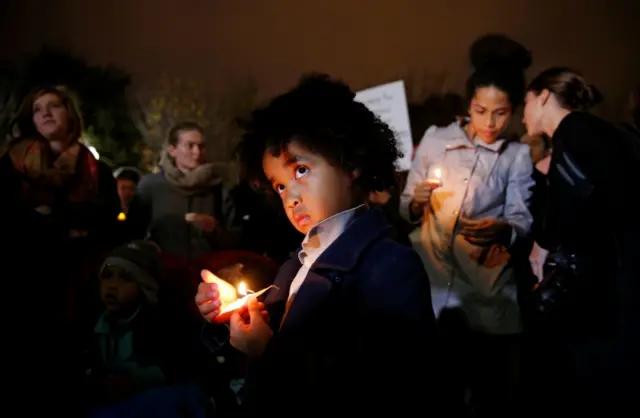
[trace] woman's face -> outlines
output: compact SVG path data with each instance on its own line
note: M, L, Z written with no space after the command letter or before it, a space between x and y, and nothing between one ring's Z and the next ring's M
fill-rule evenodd
M68 131L68 110L63 103L60 97L53 93L46 93L37 97L33 104L32 110L33 114L33 122L38 132L45 138L49 140L66 135Z
M205 143L203 135L198 130L186 130L179 133L178 137L177 146L169 145L168 150L170 156L174 158L176 167L181 170L193 170L204 163L206 154L205 151Z
M475 135L487 143L492 143L496 141L500 135L509 124L512 113L512 108L507 93L495 87L479 87L469 105L470 127Z
M525 97L525 102L523 120L523 124L525 125L528 136L534 136L542 134L544 132L542 120L543 120L544 106L544 98L543 94L536 95L533 91L528 91Z

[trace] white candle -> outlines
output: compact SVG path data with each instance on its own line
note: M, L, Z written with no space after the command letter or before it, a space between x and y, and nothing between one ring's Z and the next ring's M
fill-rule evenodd
M240 282L237 287L236 291L240 297L236 300L225 305L221 311L219 315L239 309L243 307L247 303L250 296L254 296L257 297L273 287L277 287L272 285L258 292L254 292L246 287L246 285L244 282Z
M440 167L437 167L432 170L433 176L432 178L428 178L426 181L432 189L438 188L438 187L442 186L442 171Z
M225 313L234 311L241 308L247 303L248 299L248 295L247 295L232 302L228 304L226 304L223 310L221 310L220 314L224 314Z
M237 291L238 295L242 296L246 296L248 294L248 290L246 285L245 282L240 282L237 287Z
M249 293L254 293L247 289L246 283L243 281L237 285L236 290L236 295L237 299L231 302L224 304L224 306L220 313L220 314L233 311L240 308L247 302Z

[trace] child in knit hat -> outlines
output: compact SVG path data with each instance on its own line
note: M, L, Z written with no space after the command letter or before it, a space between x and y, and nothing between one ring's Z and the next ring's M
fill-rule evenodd
M186 331L189 327L180 320L181 313L168 310L159 294L164 272L159 247L151 241L134 241L115 249L105 260L100 271L100 294L104 309L94 328L93 363L98 366L88 371L97 387L97 405L114 404L106 409L94 410L95 417L108 411L108 416L124 416L116 411L139 409L156 411L156 406L162 408L165 414L174 409L199 409L203 407L203 393L192 379L193 361L195 357L190 336Z
M105 259L100 271L100 286L101 298L106 310L105 314L121 319L130 317L145 304L149 306L155 306L158 301L158 278L163 274L161 261L158 247L150 241L134 241L130 243L117 248Z
M141 354L138 349L140 323L149 321L158 302L158 278L162 273L162 266L158 249L153 243L146 241L133 241L114 250L105 260L100 270L100 295L104 310L94 328L95 347L99 353L99 368L103 373L105 388L105 398L109 401L116 401L148 388L164 384L167 379L158 364L142 364Z

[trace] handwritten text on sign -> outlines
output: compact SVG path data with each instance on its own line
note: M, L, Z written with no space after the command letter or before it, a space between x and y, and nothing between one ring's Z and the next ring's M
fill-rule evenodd
M408 171L411 167L411 159L413 146L412 141L408 108L404 83L402 80L363 90L357 93L355 100L364 104L373 112L395 132L399 148L403 155L397 162L397 167L399 171Z

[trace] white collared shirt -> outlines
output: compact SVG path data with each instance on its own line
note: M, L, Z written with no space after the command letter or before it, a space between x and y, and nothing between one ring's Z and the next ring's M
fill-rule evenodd
M366 205L361 205L339 213L338 213L324 220L312 227L302 242L302 250L297 254L302 265L291 284L289 294L289 299L296 293L302 285L310 269L322 253L342 234L353 217L356 211Z

